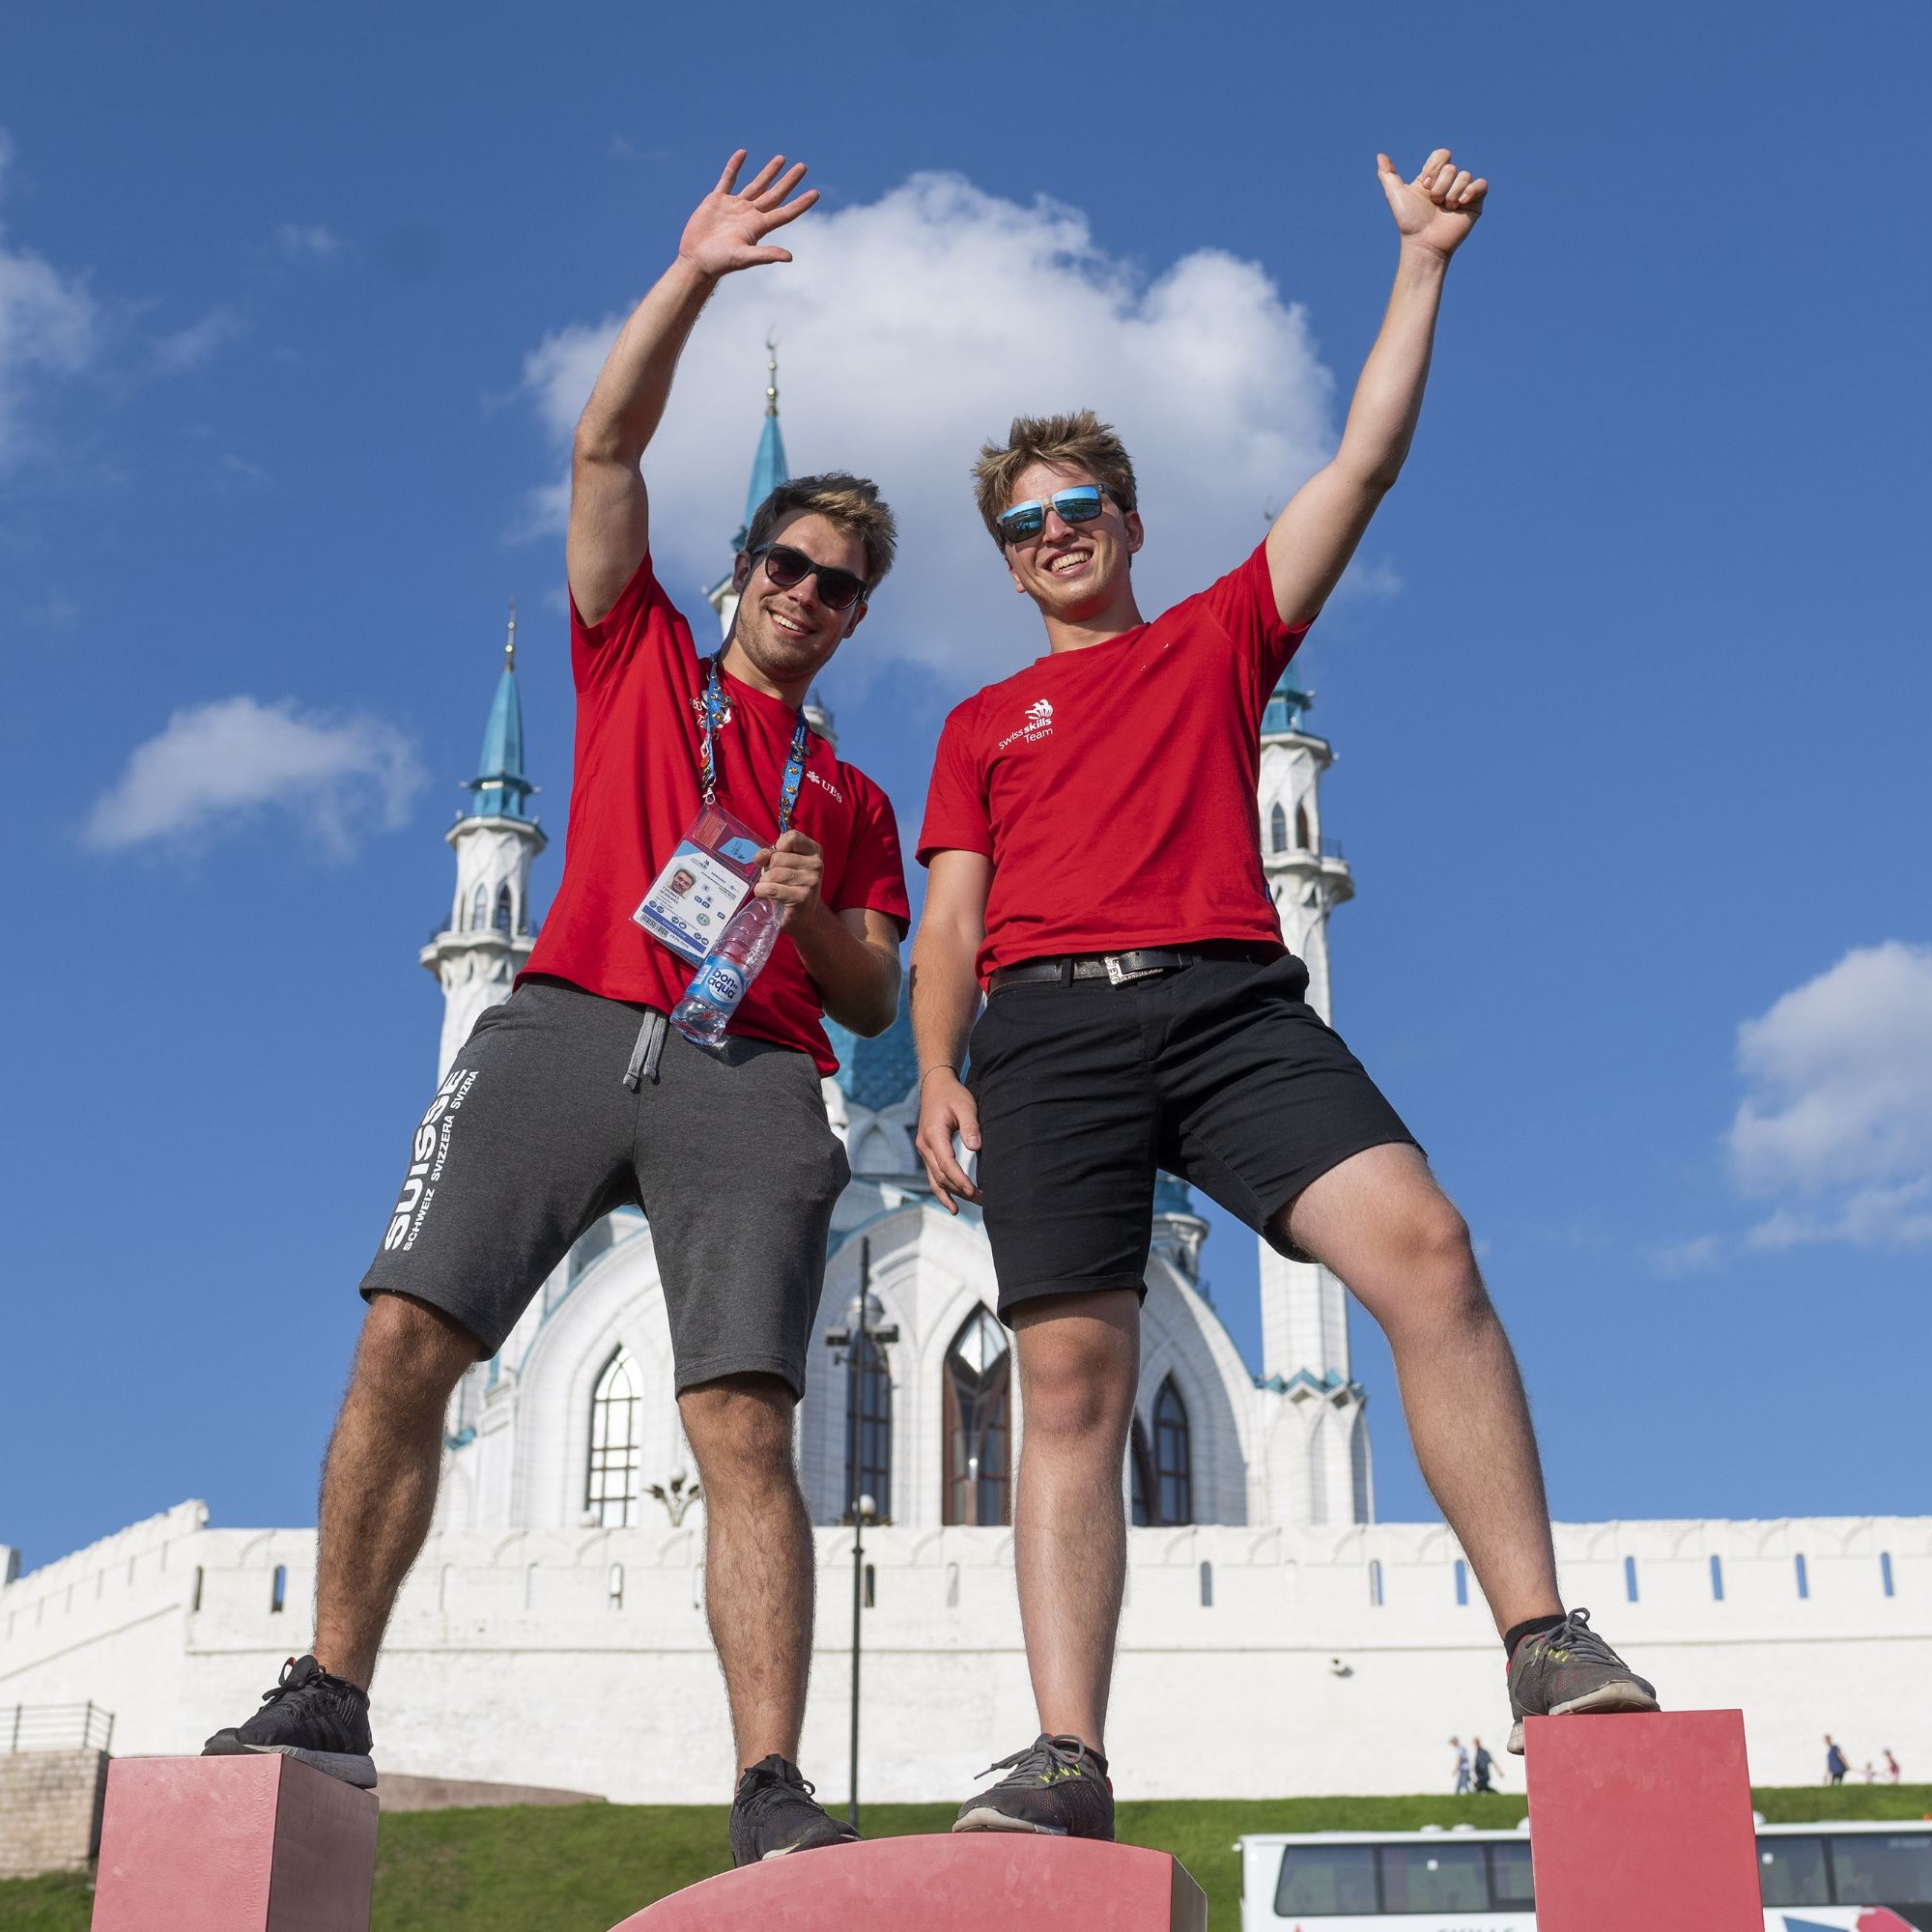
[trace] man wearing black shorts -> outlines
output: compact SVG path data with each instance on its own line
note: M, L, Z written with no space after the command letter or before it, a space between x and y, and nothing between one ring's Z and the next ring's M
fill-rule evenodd
M1018 1596L1042 1735L1001 1766L1009 1775L962 1807L954 1829L1113 1835L1103 1732L1125 1562L1122 1472L1138 1379L1138 1331L1157 1168L1192 1179L1283 1252L1317 1259L1345 1281L1388 1334L1419 1464L1476 1572L1505 1642L1513 1714L1657 1708L1654 1693L1559 1598L1540 1463L1513 1352L1483 1288L1465 1228L1397 1113L1305 999L1307 971L1284 948L1260 864L1256 797L1262 708L1400 471L1419 414L1446 266L1479 216L1487 187L1436 151L1411 182L1378 156L1378 176L1401 235L1396 285L1334 460L1298 492L1252 557L1151 624L1137 611L1129 566L1145 536L1126 450L1092 413L1020 421L978 464L979 507L1015 585L1040 609L1050 654L956 708L942 732L919 852L931 876L913 958L912 1013L923 1074L919 1149L940 1201L980 1201L999 1275L1001 1315L1015 1329L1023 1435L1013 1514ZM955 1137L979 1158L977 1185L955 1153Z
M254 1718L209 1740L209 1753L285 1752L356 1784L374 1784L367 1691L395 1596L430 1527L447 1397L466 1367L497 1351L542 1281L595 1220L627 1202L647 1209L671 1329L680 1418L699 1468L706 1514L706 1609L724 1677L739 1768L729 1835L739 1864L856 1835L818 1808L795 1767L810 1662L814 1546L793 1458L793 1421L823 1277L831 1212L850 1172L824 1112L820 1077L837 1069L820 1015L869 1036L892 1024L908 909L893 812L883 791L808 730L800 712L813 677L859 623L895 553L893 518L870 482L842 474L782 484L754 514L734 572L740 598L730 639L708 666L653 573L641 457L661 419L681 348L721 275L791 257L767 238L816 200L777 158L735 192L742 152L689 220L675 260L621 329L576 430L567 553L577 726L566 867L541 936L509 1001L483 1013L412 1136L407 1176L361 1288L370 1305L322 1483L314 1653L292 1663ZM714 801L763 843L757 895L779 907L782 934L714 1052L666 1027L693 966L633 920L656 880L674 903L697 883L680 841Z

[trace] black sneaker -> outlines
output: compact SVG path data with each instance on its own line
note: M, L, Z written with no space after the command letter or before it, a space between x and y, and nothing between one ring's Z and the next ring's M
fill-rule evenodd
M285 1754L359 1788L372 1788L377 1784L366 1693L351 1682L325 1672L312 1655L285 1662L277 1687L263 1695L263 1708L241 1726L219 1731L204 1745L203 1755Z
M775 1753L742 1772L729 1816L729 1837L735 1867L805 1850L856 1841L860 1834L850 1823L831 1817L813 1800L814 1788L789 1761Z
M1507 1678L1514 1721L1506 1748L1514 1754L1523 1754L1523 1719L1526 1716L1592 1713L1655 1712L1661 1709L1653 1685L1635 1675L1604 1639L1588 1627L1588 1611L1580 1608L1570 1612L1559 1626L1521 1639L1509 1662Z
M1009 1771L1009 1775L961 1807L952 1832L1003 1831L1111 1840L1115 1837L1114 1797L1103 1761L1076 1737L1042 1735L1029 1747L988 1768L988 1772Z

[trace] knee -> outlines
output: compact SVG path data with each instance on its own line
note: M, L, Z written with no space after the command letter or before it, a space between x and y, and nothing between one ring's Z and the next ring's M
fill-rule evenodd
M1474 1254L1469 1229L1463 1215L1446 1197L1439 1195L1414 1206L1406 1213L1399 1236L1403 1273L1408 1283L1410 1307L1438 1322L1466 1323L1492 1320L1492 1308Z
M396 1293L383 1293L371 1298L355 1355L353 1390L374 1396L386 1405L440 1407L463 1372L480 1356L478 1341L451 1318L425 1304Z
M1022 1379L1023 1420L1026 1438L1080 1443L1124 1434L1133 1400L1132 1364L1114 1360L1110 1351L1101 1350L1058 1350L1046 1361L1029 1364Z
M790 1389L767 1377L737 1383L716 1383L688 1391L679 1398L680 1413L708 1498L716 1503L736 1495L777 1488L796 1489L793 1421L795 1404Z

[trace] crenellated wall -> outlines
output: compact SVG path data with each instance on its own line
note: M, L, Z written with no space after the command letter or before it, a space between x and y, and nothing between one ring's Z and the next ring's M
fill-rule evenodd
M1507 1733L1499 1647L1472 1577L1457 1603L1458 1548L1441 1525L1384 1524L1325 1529L1223 1526L1134 1531L1109 1745L1123 1796L1182 1796L1432 1790L1441 1781L1446 1737ZM722 1689L704 1628L700 1509L681 1527L435 1534L405 1588L374 1690L378 1763L393 1772L565 1786L640 1803L725 1793L732 1775ZM1844 1740L1856 1766L1889 1747L1909 1768L1932 1762L1932 1705L1900 1690L1932 1681L1932 1518L1559 1524L1563 1585L1675 1707L1743 1706L1758 1780L1800 1783L1817 1776L1824 1731ZM250 1713L284 1658L307 1647L313 1532L206 1529L204 1507L190 1502L0 1588L0 1705L93 1701L115 1712L117 1751L192 1751L209 1732ZM963 1797L980 1768L1034 1732L1006 1530L882 1528L867 1536L875 1605L865 1613L866 1792L879 1800ZM820 1639L803 1765L831 1797L843 1789L851 1544L847 1530L819 1529ZM1723 1601L1713 1599L1711 1557L1721 1563ZM1634 1562L1637 1601L1627 1601L1625 1560ZM1798 1555L1804 1555L1808 1596L1796 1593Z

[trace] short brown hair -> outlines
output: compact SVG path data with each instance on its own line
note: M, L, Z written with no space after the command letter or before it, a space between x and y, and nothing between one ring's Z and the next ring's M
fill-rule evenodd
M820 514L845 534L858 538L866 549L867 592L875 588L892 568L896 549L895 519L872 481L845 472L825 472L792 479L779 485L758 507L743 539L742 549L752 553L772 540L774 531L787 519L798 514Z
M1100 421L1091 409L1070 413L1041 417L1015 417L1004 446L989 441L983 445L973 471L979 508L989 532L1005 551L997 519L1008 508L1016 478L1036 463L1063 464L1086 469L1123 512L1136 509L1136 485L1132 462L1112 425Z

